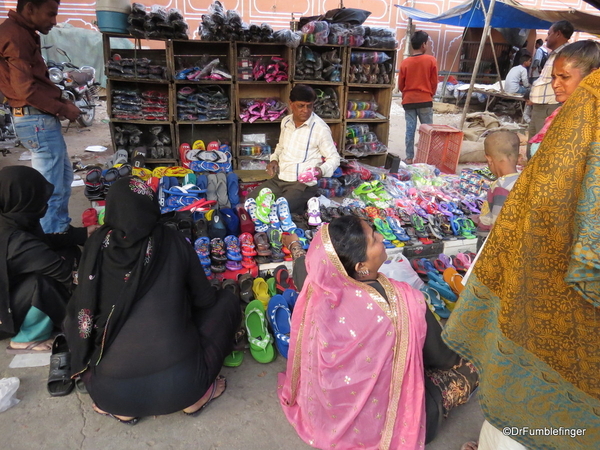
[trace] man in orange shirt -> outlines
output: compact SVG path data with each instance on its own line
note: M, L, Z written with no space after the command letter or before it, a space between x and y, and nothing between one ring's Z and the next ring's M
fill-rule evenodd
M402 104L405 110L406 124L406 134L405 138L406 150L405 163L412 164L414 156L414 139L418 118L421 124L433 124L433 97L437 88L438 77L437 62L433 56L426 54L429 46L428 42L429 36L423 31L416 31L411 38L411 43L413 54L401 62L398 87L402 94Z

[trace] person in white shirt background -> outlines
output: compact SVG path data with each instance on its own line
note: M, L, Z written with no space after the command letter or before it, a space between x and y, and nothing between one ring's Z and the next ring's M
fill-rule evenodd
M524 54L520 56L519 65L512 68L507 75L504 85L505 92L511 94L524 94L528 92L530 87L528 75L528 68L530 67L532 59L530 54Z
M305 209L307 201L312 197L317 196L317 180L322 177L330 177L340 164L340 157L332 137L330 127L312 111L316 97L315 91L308 85L300 84L291 89L289 105L292 113L282 120L279 141L266 168L268 175L273 177L257 187L248 196L255 199L263 188L269 188L276 197L285 197L288 202L291 213L302 214ZM298 176L311 170L315 175L312 181L302 182L298 181Z

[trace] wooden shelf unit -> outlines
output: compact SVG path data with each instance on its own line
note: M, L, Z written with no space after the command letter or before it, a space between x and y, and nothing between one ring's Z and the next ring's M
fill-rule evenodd
M344 153L348 124L367 123L380 142L387 145L389 138L389 120L392 101L393 79L397 50L361 48L332 45L318 46L304 43L294 50L280 43L216 42L193 40L157 40L164 48L150 50L142 48L142 40L125 35L103 34L104 53L106 61L117 53L123 58L148 58L167 68L165 80L108 76L107 87L108 95L107 107L110 115L112 107L111 92L114 88L151 89L168 93L169 121L133 120L111 119L111 133L115 150L119 148L115 143L114 136L116 124L130 123L144 127L160 125L168 127L172 141L173 159L178 158L178 148L184 141L192 147L194 140L201 139L206 145L213 140L231 143L234 167L238 170L241 161L254 158L240 154L241 143L250 136L261 136L274 152L278 140L282 118L289 114L289 109L280 119L272 121L258 119L252 123L245 122L239 117L242 110L241 102L248 99L276 98L283 103L288 103L291 89L298 84L307 84L318 92L333 89L337 96L340 113L338 118L325 117L324 121L329 125L340 154L345 157L356 157ZM187 86L201 91L206 86L219 86L230 100L230 111L227 119L211 120L179 120L177 105L177 92ZM390 83L381 84L349 82L352 56L356 52L383 52L390 57L385 63L391 68ZM335 81L311 78L305 75L299 77L296 73L301 52L305 52L307 47L313 53L336 52L336 57L340 59L340 79ZM198 80L180 79L176 76L180 70L198 66L194 63L216 59L230 75L231 79ZM280 60L286 61L288 68L288 80L269 82L249 79L249 61L258 61L267 67ZM347 118L348 101L370 101L372 98L378 105L377 111L381 116L375 119ZM130 38L137 46L133 49L111 48L111 38ZM356 158L371 165L384 165L385 153Z

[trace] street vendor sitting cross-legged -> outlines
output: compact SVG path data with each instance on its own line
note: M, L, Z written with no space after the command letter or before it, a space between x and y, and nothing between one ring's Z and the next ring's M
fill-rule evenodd
M281 124L281 131L279 141L266 169L271 178L263 183L249 195L255 199L263 188L270 188L276 197L285 197L289 204L291 212L301 214L304 210L309 199L317 195L317 180L322 177L330 177L340 163L340 158L333 140L329 126L318 116L313 111L313 107L316 97L316 93L310 86L299 84L291 90L289 103L292 114L285 117ZM305 179L302 174L309 175Z

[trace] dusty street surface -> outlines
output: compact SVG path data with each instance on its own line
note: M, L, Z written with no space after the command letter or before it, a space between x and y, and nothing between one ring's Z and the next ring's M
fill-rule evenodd
M276 398L277 374L285 369L286 360L279 356L274 362L265 365L257 363L246 350L243 364L237 368L223 368L222 373L228 380L227 391L198 417L192 418L179 413L166 416L143 418L134 428L93 412L89 396L75 391L67 397L52 397L45 391L49 367L9 368L14 356L3 351L9 340L0 341L0 378L17 377L22 381L17 396L22 402L0 414L1 449L28 450L34 448L61 449L180 449L187 448L237 450L297 450L311 448L300 440L285 418ZM458 450L463 443L477 438L483 419L475 393L470 402L452 411L434 442L427 446L427 450ZM91 130L78 132L73 125L64 136L73 160L81 160L83 164L102 164L112 157L113 152L107 123L102 123L105 113L99 111ZM390 151L404 156L404 119L402 107L396 107L392 118L390 142ZM73 188L70 210L74 225L80 225L81 212L90 206L83 193L83 187ZM0 166L30 163L18 160L24 149L19 148L6 157L0 157ZM102 145L109 148L105 153L93 153L83 151L88 145ZM438 119L437 114L434 121L456 120L449 117ZM149 335L148 346L152 346L152 339Z

